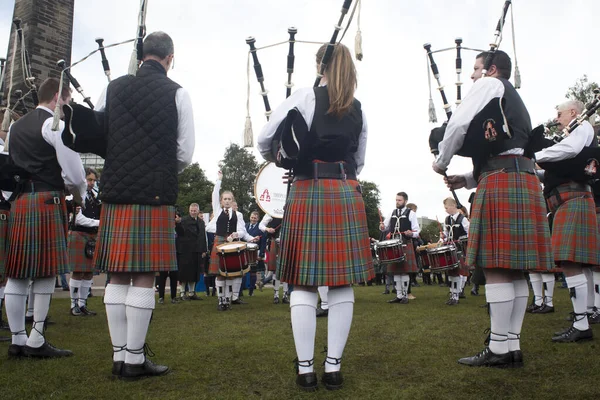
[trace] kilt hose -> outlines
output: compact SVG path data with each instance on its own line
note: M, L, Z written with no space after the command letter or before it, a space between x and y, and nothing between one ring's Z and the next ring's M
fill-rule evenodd
M95 267L93 258L88 258L85 254L85 248L88 240L96 240L97 234L78 231L70 231L68 238L68 244L69 256L72 272L95 272Z
M546 210L539 181L535 175L524 172L506 172L502 170L481 173L474 199L469 231L469 242L465 264L485 269L496 268L518 270L532 270L541 269L550 270L554 265L551 249L550 235L546 215Z
M600 244L598 236L598 223L595 213L596 209L591 191L586 191L583 185L568 183L557 187L547 199L548 208L554 215L552 227L552 244L554 260L557 264L563 261L592 265L600 265Z
M8 210L0 209L0 286L4 283L5 269L6 247L8 235L8 230L10 211Z
M417 262L414 247L411 240L407 244L402 246L405 256L405 261L398 263L393 263L387 264L387 272L393 275L413 273L418 273L419 271L418 263ZM406 242L406 238L402 240Z
M218 276L220 275L219 270L220 261L220 257L217 250L217 246L218 246L228 242L225 237L215 235L214 244L213 242L213 247L210 254L210 260L208 274Z
M8 241L6 250L5 269L6 278L20 279L49 277L70 272L70 266L67 248L67 215L65 199L63 191L50 191L46 192L23 193L12 203L8 226Z
M368 281L374 277L374 272L364 203L360 191L359 183L355 180L312 179L293 182L286 202L280 237L280 253L278 258L276 275L281 281L300 286L328 286L333 287Z
M94 265L101 271L111 273L138 273L168 271L177 270L175 239L175 207L168 205L157 206L103 203L95 252Z

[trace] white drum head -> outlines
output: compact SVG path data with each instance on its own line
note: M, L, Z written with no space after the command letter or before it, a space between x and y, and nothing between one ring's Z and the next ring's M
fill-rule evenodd
M283 218L284 208L287 192L287 184L284 184L282 177L285 172L285 170L276 166L274 163L269 163L261 168L256 177L254 185L254 193L258 206L266 213L275 218Z
M245 249L247 245L246 243L242 243L238 242L239 243L228 243L217 246L217 249L226 253L231 252L237 252L237 251Z

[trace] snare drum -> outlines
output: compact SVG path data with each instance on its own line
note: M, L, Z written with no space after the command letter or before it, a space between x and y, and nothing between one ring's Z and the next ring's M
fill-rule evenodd
M247 243L237 242L232 243L227 243L217 246L217 251L219 258L219 275L227 277L237 277L242 276L249 271L249 267L247 249Z
M258 252L259 248L258 244L252 243L246 243L246 247L248 264L251 268L257 265L258 259Z
M404 253L402 242L400 239L389 239L391 240L382 241L378 242L376 246L376 252L378 257L381 264L385 264L398 263L405 261L406 257Z
M429 263L431 267L431 273L437 273L456 268L460 265L456 247L453 245L446 245L435 248L427 250L427 254L429 259Z

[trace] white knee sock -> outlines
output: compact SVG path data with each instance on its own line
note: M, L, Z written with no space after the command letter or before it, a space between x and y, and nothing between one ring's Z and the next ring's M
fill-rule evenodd
M225 297L225 281L223 280L219 280L217 279L215 283L217 290L218 296L220 299Z
M335 359L341 359L347 340L351 326L353 314L354 294L352 287L343 287L341 288L332 288L329 292L329 305L330 307L328 315L328 339L327 358L325 364L325 372L330 372L339 371L341 366Z
M394 275L393 277L393 281L394 285L393 285L396 290L396 294L397 298L403 298L402 291L402 276L400 275Z
M588 292L587 281L585 274L581 274L570 277L566 277L566 284L574 295L571 298L573 306L574 312L581 315L576 315L572 326L581 331L589 329L588 319L585 317L587 305L587 296Z
M528 301L529 291L526 279L521 279L519 280L514 280L513 283L515 296L513 304L513 307L510 319L510 328L508 334L508 350L513 351L520 350L520 335Z
M232 286L233 287L232 300L236 300L239 298L239 294L242 283L242 277L237 277L233 279Z
M283 289L284 295L289 295L289 287L288 283L284 282L282 282Z
M408 295L408 291L410 279L410 277L408 274L404 274L402 275L401 276L401 285L402 283L401 289L402 293L402 297L407 297Z
M534 302L536 306L541 306L543 303L543 275L540 273L530 273L529 275L534 297Z
M459 289L461 278L460 276L449 276L448 279L450 282L450 291L452 299L458 300L461 289Z
M510 283L486 284L485 288L486 292L486 299L489 304L489 308L491 323L491 329L489 349L496 354L505 354L509 352L508 341L508 333L510 328L512 311L515 297L514 284Z
M48 277L46 278L36 278L32 284L35 299L34 304L33 322L29 337L27 341L27 346L37 348L43 345L46 339L43 337L45 321L49 310L50 302L54 289L55 277Z
M466 287L467 277L465 276L461 276L463 275L460 276L461 280L461 293L463 289L464 291L465 285Z
M232 298L233 286L233 280L231 279L226 279L225 282L225 298L227 302L230 302Z
M71 308L78 306L78 303L81 290L82 282L81 280L76 280L72 278L71 278L69 282L71 301Z
M25 328L25 305L28 293L29 279L17 279L9 278L5 288L5 306L7 317L12 335L12 344L22 346L26 344L28 337Z
M125 361L127 341L127 320L125 303L130 286L113 284L109 283L106 287L105 291L104 300L110 336L113 348L113 361Z
M93 281L94 280L82 280L81 289L79 296L79 301L78 303L80 307L87 307L87 299L89 295Z
M145 360L145 356L143 350L150 321L155 304L154 289L141 287L131 286L128 291L125 303L126 307L127 327L127 351L125 361L128 364L142 364Z
M583 268L583 272L586 277L587 281L587 301L586 312L589 316L594 313L594 290L593 273L591 268Z
M329 307L328 302L328 292L329 288L326 286L319 286L318 289L319 296L321 300L321 309L326 310L328 310Z
M314 356L314 351L316 328L316 312L318 297L317 293L300 290L294 290L291 295L290 301L291 319L293 334L298 360L300 361L299 374L309 373L314 371L314 366L307 363L306 361L313 360Z
M33 291L33 284L31 281L28 290L27 308L26 313L26 317L33 317L35 298L35 294Z
M542 279L544 286L544 302L548 307L553 307L553 296L555 285L555 277L553 273L546 273L542 275Z
M595 299L595 306L600 312L600 272L593 272L594 285Z
M277 298L279 297L279 293L280 283L281 281L275 278L274 281L274 297Z

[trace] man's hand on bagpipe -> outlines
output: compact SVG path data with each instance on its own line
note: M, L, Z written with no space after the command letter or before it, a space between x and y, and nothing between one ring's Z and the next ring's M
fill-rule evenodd
M450 190L455 190L466 187L466 179L464 176L460 175L449 175L451 176L446 176L445 175L444 180L447 186Z

